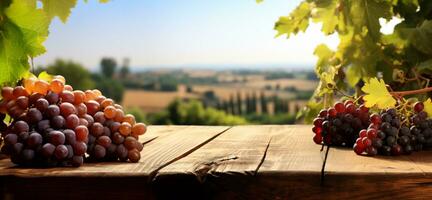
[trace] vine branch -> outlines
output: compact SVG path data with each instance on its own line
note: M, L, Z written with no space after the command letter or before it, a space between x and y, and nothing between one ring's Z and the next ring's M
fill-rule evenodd
M391 95L395 96L400 97L408 95L419 94L430 92L432 91L432 87L428 87L426 88L414 90L404 91L390 92Z

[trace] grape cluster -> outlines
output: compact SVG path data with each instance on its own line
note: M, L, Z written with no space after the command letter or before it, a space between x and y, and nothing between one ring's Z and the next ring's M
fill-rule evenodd
M418 151L422 150L424 148L431 148L432 146L432 119L427 119L428 117L427 113L424 110L424 106L422 102L418 102L414 104L414 113L416 113L412 115L410 119L411 123L410 132L414 137L416 145L415 143L414 149Z
M422 150L424 145L428 145L428 140L432 135L432 120L427 119L427 114L424 110L423 112L424 106L422 102L416 102L413 107L414 114L410 118L410 120L404 118L403 115L398 114L397 110L393 108L381 111L380 115L374 114L371 118L371 124L367 130L363 130L359 132L359 137L356 141L356 144L352 147L357 154L367 153L367 155L373 156L378 154L383 155L391 155L395 156L403 154L409 155L414 151L418 151Z
M352 146L356 140L358 136L358 132L369 124L369 109L363 105L360 105L358 108L352 101L348 100L344 102L339 102L335 103L333 107L326 109L321 110L317 118L314 119L313 123L314 125L312 130L315 134L313 138L315 143L320 144L323 142L328 145L345 146Z
M3 98L0 102L0 110L1 116L0 130L4 139L4 144L1 149L3 153L10 155L12 162L23 165L66 166L78 166L82 165L86 157L91 160L116 160L136 162L140 159L140 152L143 147L138 141L138 136L146 133L146 126L142 123L136 123L132 114L125 115L121 107L112 100L103 96L99 90L74 91L70 85L65 85L65 79L61 76L54 76L50 82L34 78L23 79L23 86L9 87L2 87L1 94ZM3 121L5 114L11 115L11 123L7 126Z

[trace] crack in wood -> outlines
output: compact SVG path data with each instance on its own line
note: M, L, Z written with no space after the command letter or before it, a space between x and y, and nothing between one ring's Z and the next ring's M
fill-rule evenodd
M143 142L142 145L148 144L149 143L153 141L159 137L160 136L156 136L153 138Z
M154 170L149 174L149 182L152 182L156 180L157 175L160 170L169 165L187 156L200 148L216 138L227 131L233 127L228 127L219 133L201 143L189 150L177 157L164 164L163 164Z
M330 147L331 146L326 146L327 148L325 154L325 155L322 166L320 180L320 185L322 186L324 185L325 171L326 162L327 160ZM324 144L323 147L324 149Z
M258 171L264 162L266 158L267 154L267 152L269 148L272 138L273 137L270 137L268 143L267 141L267 145L264 151L264 153L260 161L260 162L257 167L254 171L253 175L256 176L258 172Z
M200 183L206 182L205 181L206 177L209 172L214 170L220 165L225 162L238 159L239 157L235 155L230 155L225 157L217 159L213 161L203 163L199 164L194 168L193 173L196 177Z

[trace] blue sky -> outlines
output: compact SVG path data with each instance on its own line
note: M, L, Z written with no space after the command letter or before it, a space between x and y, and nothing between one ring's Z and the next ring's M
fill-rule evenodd
M114 0L106 4L100 4L95 0L90 0L87 4L80 0L78 4L73 10L67 23L63 24L57 19L51 24L49 36L45 44L47 48L47 53L35 59L35 65L43 65L51 63L54 59L59 58L71 59L79 62L92 69L98 66L101 57L110 56L120 60L125 57L130 57L132 66L141 68L152 67L167 67L190 66L198 67L215 66L278 66L295 67L303 65L308 65L312 66L316 59L313 55L314 47L320 43L326 43L333 47L337 45L338 40L335 36L325 37L319 32L320 26L316 25L311 26L307 33L292 37L288 41L284 37L274 38L276 33L273 29L274 23L280 16L286 15L299 4L300 0L268 0L256 5L255 0L219 0L215 1L205 0Z

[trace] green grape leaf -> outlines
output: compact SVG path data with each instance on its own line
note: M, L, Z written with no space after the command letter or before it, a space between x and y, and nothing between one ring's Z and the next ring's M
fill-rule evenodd
M45 71L41 72L38 76L38 80L39 79L49 82L53 79L53 76L48 73Z
M423 102L424 106L424 110L428 115L430 118L432 115L432 102L430 98L427 99L427 100Z
M322 24L322 29L321 29L323 33L328 35L334 33L335 30L338 25L341 30L345 27L345 22L343 19L342 12L339 12L339 6L341 6L342 2L335 1L331 0L320 0L322 1L317 1L315 2L316 8L313 10L312 15L313 22L321 22Z
M43 4L43 9L50 20L57 16L64 24L67 20L67 19L71 12L71 9L75 7L77 0L40 0Z
M410 43L418 50L425 54L432 55L432 39L431 41L432 35L432 20L425 20L420 27L416 28L409 40Z
M301 31L305 31L309 25L309 19L311 11L311 7L309 3L307 2L303 2L288 16L284 16L279 18L279 19L276 23L274 29L278 32L276 36L277 37L286 34L288 38L292 34L296 34Z
M361 78L362 70L361 71L361 66L357 65L351 65L347 68L346 73L346 79L348 83L351 87L353 87L358 83Z
M364 0L360 1L352 1L350 8L350 16L352 20L354 27L355 25L359 31L366 25L368 32L372 37L376 41L378 41L381 35L380 30L381 27L379 23L379 18L384 18L390 20L392 16L392 11L391 2L387 0Z
M111 0L99 0L100 3L107 3Z
M256 3L262 3L264 1L262 0L256 0Z
M365 106L369 108L370 108L376 105L379 109L391 108L395 107L396 101L387 89L384 81L383 80L379 80L376 78L372 78L362 87L362 91L365 92L365 96L363 98L365 102Z
M0 85L7 84L12 84L21 78L29 68L28 59L27 55L25 51L26 47L26 44L21 33L19 28L14 24L8 21L2 25L3 30L0 33Z
M35 57L45 52L45 48L42 44L46 39L48 35L48 31L49 21L46 16L41 9L35 9L35 2L33 3L22 1L13 1L13 3L6 9L5 13L8 19L12 22L19 28L21 32L26 45L24 47L29 56Z

